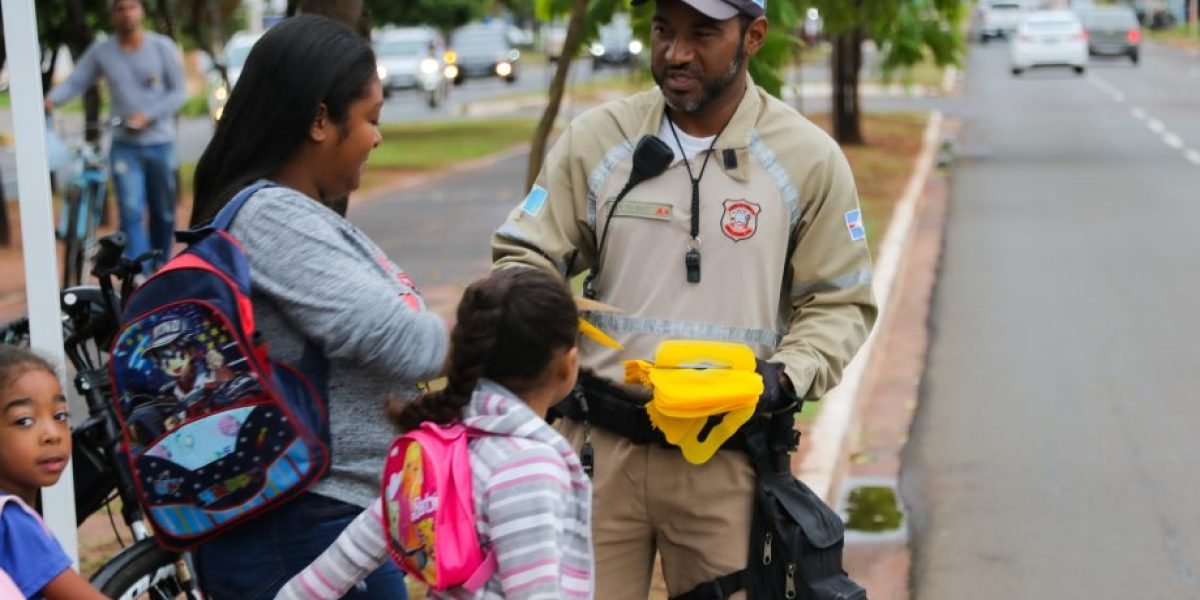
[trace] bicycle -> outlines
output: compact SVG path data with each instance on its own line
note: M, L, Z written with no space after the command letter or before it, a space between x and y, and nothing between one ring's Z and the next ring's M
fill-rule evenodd
M65 353L75 371L74 386L87 403L88 418L72 430L72 466L75 485L76 519L78 524L105 508L122 549L96 572L89 581L102 593L117 600L151 599L160 600L183 598L190 600L202 598L187 555L168 551L157 545L144 521L128 466L120 454L122 432L115 412L107 353L120 328L123 299L128 298L134 287L134 276L142 272L142 263L151 258L152 254L134 259L123 259L124 235L119 232L100 238L92 272L99 282L99 286L76 286L65 289L61 295ZM0 341L7 343L28 342L28 318L21 318L0 328ZM132 534L132 544L126 545L117 528L111 504L117 499L121 502L120 515ZM113 278L120 280L120 290L114 289Z
M97 230L107 202L108 186L108 160L98 135L95 142L82 141L73 153L74 175L66 186L57 237L63 241L65 249L62 285L63 289L82 284L88 251L95 242ZM117 116L104 122L101 128L110 129L123 126L123 120Z

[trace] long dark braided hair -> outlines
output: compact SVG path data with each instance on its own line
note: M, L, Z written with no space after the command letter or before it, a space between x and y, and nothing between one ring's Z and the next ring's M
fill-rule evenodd
M426 394L404 406L395 401L389 403L388 417L396 427L405 431L417 428L424 420L448 425L459 420L480 379L485 377L496 381L514 393L520 394L537 384L557 351L574 347L578 333L578 313L571 293L562 279L540 270L525 268L509 268L495 273L470 285L465 291L457 309L457 321L452 333L447 386L443 390Z

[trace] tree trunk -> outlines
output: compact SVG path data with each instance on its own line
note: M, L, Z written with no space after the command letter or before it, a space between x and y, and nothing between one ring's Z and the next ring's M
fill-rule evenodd
M66 40L73 60L77 61L84 53L94 40L95 31L88 25L84 8L80 0L69 0L66 4L68 19L66 29ZM92 142L98 141L100 137L100 116L101 100L98 86L93 85L84 93L83 100L85 116L84 136L87 141Z
M566 36L557 63L555 74L550 86L547 106L535 130L532 140L525 188L531 188L541 169L549 137L559 112L570 68L574 58L577 54L583 37L583 27L589 0L574 0Z
M370 39L370 24L366 16L363 0L299 0L297 7L299 13L319 14L344 23L365 39Z
M341 22L347 25L365 39L370 40L370 24L366 18L362 0L299 0L297 7L299 14L319 14ZM331 199L325 202L328 207L343 216L347 215L349 196L344 196L339 198Z
M863 32L859 29L852 29L835 37L831 56L833 97L832 120L835 140L844 145L860 145L864 143L861 126L858 85L862 59Z
M169 0L158 0L157 9L156 21L160 32L174 40L176 39L176 30Z

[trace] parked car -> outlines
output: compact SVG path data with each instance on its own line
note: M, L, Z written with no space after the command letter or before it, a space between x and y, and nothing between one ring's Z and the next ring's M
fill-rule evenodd
M1037 67L1060 66L1070 67L1079 75L1084 75L1088 58L1087 35L1082 24L1075 14L1069 11L1058 10L1032 13L1023 20L1017 28L1010 50L1011 73L1019 77L1025 70Z
M641 55L644 49L643 43L634 37L632 29L627 19L614 19L614 21L600 28L598 39L590 45L589 51L593 59L593 68L599 68L606 65L617 66L627 66L635 64Z
M1127 6L1097 6L1080 12L1080 17L1088 37L1088 51L1091 56L1127 56L1134 64L1138 64L1140 57L1141 31L1137 16L1133 9Z
M242 31L234 34L224 47L223 52L224 56L223 63L225 71L225 77L221 77L220 71L214 70L210 72L209 79L208 103L210 116L214 122L219 121L223 113L225 104L242 71L247 58L252 48L263 34Z
M442 37L435 29L428 27L410 27L385 29L374 34L372 38L377 60L378 74L383 85L385 96L390 96L394 91L415 90L423 95L429 107L436 108L445 99L449 87L444 59L445 47Z
M461 27L453 32L450 44L451 48L447 53L447 62L451 63L456 69L454 84L459 85L469 78L484 78L497 77L509 83L514 83L518 75L517 62L521 53L510 45L505 28L487 24L475 24Z
M1025 0L982 0L976 10L974 27L976 36L980 43L986 43L993 38L1009 38L1020 23L1030 11L1029 3Z

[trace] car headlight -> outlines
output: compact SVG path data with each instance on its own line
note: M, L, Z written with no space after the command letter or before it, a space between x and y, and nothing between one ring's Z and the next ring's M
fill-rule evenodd
M214 121L220 121L223 115L224 110L224 106L218 106L213 112L213 117Z
M425 74L435 74L438 70L438 66L437 61L431 58L426 58L420 62L420 71Z
M459 71L458 67L452 64L445 66L444 73L444 77L447 79L455 79L458 77Z
M643 43L639 40L634 40L630 42L628 47L631 54L636 55L640 54L644 48Z
M507 62L501 62L497 64L495 69L498 76L502 77L506 77L511 75L513 69L511 64Z
M229 91L227 87L223 84L217 87L213 92L213 95L216 100L223 102L227 99L229 95Z
M605 52L604 46L597 42L593 42L590 46L589 50L592 55L596 57L602 56Z
M388 70L382 65L377 65L377 74L380 80L385 80L388 76Z
M457 59L457 53L453 50L449 50L444 53L443 59L446 64L452 64L456 63Z

